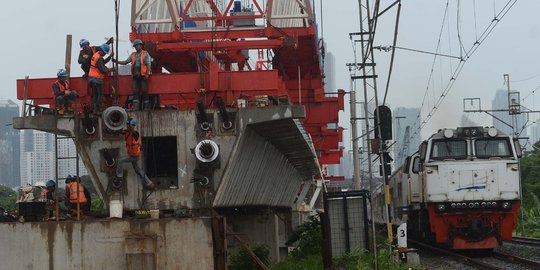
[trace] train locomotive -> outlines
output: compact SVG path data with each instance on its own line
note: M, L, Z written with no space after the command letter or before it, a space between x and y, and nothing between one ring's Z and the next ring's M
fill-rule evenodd
M516 227L521 190L519 166L518 161L521 156L521 149L518 141L494 128L472 127L459 127L455 129L441 129L419 145L419 151L406 159L404 164L390 177L389 182L391 206L391 219L394 224L407 223L409 237L445 246L450 249L492 249L498 247L504 240L511 240L513 231ZM384 221L384 190L382 186L374 192L374 221Z

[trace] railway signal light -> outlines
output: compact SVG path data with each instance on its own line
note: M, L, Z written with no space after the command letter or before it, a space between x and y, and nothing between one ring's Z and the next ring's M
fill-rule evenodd
M390 108L386 106L382 105L377 107L374 112L375 120L376 127L380 125L380 135L379 132L379 128L376 128L375 129L375 138L379 138L383 140L384 141L393 139L392 138L392 116Z

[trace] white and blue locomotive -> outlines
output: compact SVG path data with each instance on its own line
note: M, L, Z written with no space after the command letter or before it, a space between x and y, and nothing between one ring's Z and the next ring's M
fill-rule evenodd
M418 152L407 158L405 162L389 179L392 223L399 224L407 222L409 236L446 246L452 249L491 249L501 245L503 240L510 240L517 223L518 209L520 205L520 177L518 160L521 156L521 149L518 141L494 128L472 127L461 127L454 129L442 129L420 144ZM373 193L374 221L384 223L385 193L382 185Z

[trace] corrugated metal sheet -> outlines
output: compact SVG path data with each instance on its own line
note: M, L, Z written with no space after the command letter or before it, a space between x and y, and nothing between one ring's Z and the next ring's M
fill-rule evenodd
M283 119L279 120L260 123L250 125L257 133L266 139L278 149L289 161L296 169L300 171L305 178L309 179L314 175L318 174L319 168L313 144L310 137L305 130L301 121L297 119Z
M318 167L313 146L299 119L288 118L247 125L238 145L231 155L228 166L216 195L214 202L214 207L261 206L275 206L290 207L300 187L302 180L309 179L318 172Z
M295 195L299 188L301 183L302 177L282 153L268 141L259 135L253 129L248 128L245 132L241 141L229 162L229 166L227 169L217 193L214 202L214 207L258 206L284 206L288 207L292 205Z

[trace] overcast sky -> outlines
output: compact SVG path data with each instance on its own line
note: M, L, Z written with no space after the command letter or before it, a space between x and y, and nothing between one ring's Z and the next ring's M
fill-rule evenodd
M491 109L491 103L497 89L506 89L503 79L503 74L508 73L511 77L511 88L520 91L522 99L540 85L540 23L537 18L537 12L540 8L540 1L527 0L517 2L466 62L458 78L440 107L424 129L424 137L441 128L459 126L463 107L463 98L481 97L482 109ZM487 0L477 1L449 1L446 20L442 23L447 1L437 0L409 0L402 3L397 46L426 51L435 52L442 26L442 32L439 53L460 56L460 48L457 29L459 24L461 41L465 50L469 50L487 26L508 1L504 0L498 1ZM349 89L348 73L345 62L353 62L352 47L347 33L358 31L358 5L356 1L346 1L350 4L337 4L333 1L323 1L324 38L327 42L328 48L336 57L336 68L337 88ZM434 56L401 50L397 50L387 101L391 106L419 107L427 87ZM451 77L450 69L454 69L460 60L442 57L438 57L435 61L434 70L423 112L423 119L433 106ZM380 18L376 35L375 46L392 44L396 7ZM381 99L386 85L390 52L375 51L375 59L377 63L378 86ZM492 126L492 118L484 114L467 114L473 120L481 125ZM538 97L540 93L530 95L523 101L523 105L539 111ZM384 8L394 1L382 1ZM531 119L537 119L538 115L531 115ZM319 20L321 14L318 6Z
M28 75L32 78L55 76L58 69L64 67L65 37L69 32L73 36L72 76L80 76L81 72L76 63L79 48L78 41L82 38L87 38L94 44L104 43L104 37L114 35L114 1L93 1L90 9L87 1L69 0L44 1L40 0L12 1L4 6L0 22L3 26L0 30L3 40L1 55L5 66L0 74L0 99L16 99L15 81ZM536 17L540 7L540 1L523 0L517 2L467 62L443 103L425 129L434 130L458 125L462 110L462 99L468 97L482 97L482 109L490 109L495 90L503 88L503 74L510 73L512 89L521 91L521 96L525 97L540 84L540 23ZM397 46L434 52L437 46L440 29L443 28L439 53L460 56L458 28L464 50L469 49L497 13L509 1L505 0L451 0L447 12L447 20L442 24L447 1L437 0L403 0ZM315 0L318 20L323 19L324 23L318 27L324 30L323 36L327 44L327 50L333 53L336 59L335 70L337 88L349 90L348 72L345 63L354 61L348 33L358 31L358 2L349 0L322 0L324 11L320 14L320 0ZM426 90L434 56L397 49L388 99L390 106L419 107ZM456 67L459 60L441 57L436 59L424 111L426 115L450 77L450 70ZM132 49L128 41L131 1L123 0L121 8L120 41L120 58L125 58ZM375 45L391 45L395 19L395 8L380 18ZM390 53L376 51L379 92L384 91ZM540 110L538 102L538 95L531 95L522 103L532 109ZM473 120L483 125L492 125L491 118L483 114L470 115ZM382 0L383 8L393 1ZM342 119L343 124L349 119Z

